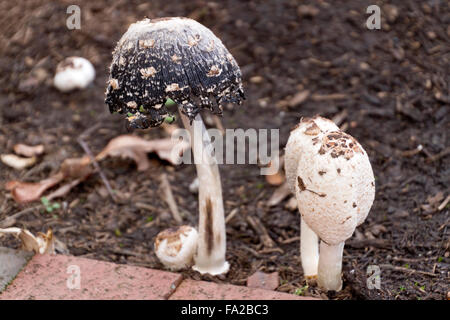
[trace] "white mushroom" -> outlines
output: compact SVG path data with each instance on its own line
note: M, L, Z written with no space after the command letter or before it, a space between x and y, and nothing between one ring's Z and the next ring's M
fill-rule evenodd
M295 193L295 186L297 178L297 172L299 164L303 161L302 158L303 155L312 151L317 143L314 139L320 133L329 131L340 130L331 120L320 117L316 117L313 119L302 119L300 123L291 131L290 136L285 149L285 165L286 179L292 193ZM314 280L317 278L319 258L319 240L316 234L304 221L301 216L301 229L300 233L301 237L300 245L301 259L304 275L307 280Z
M317 119L310 119L308 125L297 128L298 132L290 133L296 135L302 134L311 141L298 149L298 164L294 186L299 209L304 223L321 239L318 269L318 284L325 289L339 291L342 287L341 273L342 265L342 255L345 240L351 237L356 227L365 220L373 202L375 193L375 186L373 173L367 154L359 143L351 136L339 130L333 130L332 126L322 126ZM304 142L304 139L296 138L300 141ZM318 130L312 130L317 126Z
M54 80L54 86L59 90L63 92L67 92L76 89L81 89L85 88L94 80L95 76L95 70L93 66L87 59L80 57L69 57L64 60L58 64L55 75Z
M196 254L198 239L198 234L195 228L188 226L179 226L181 227L171 228L163 231L158 234L155 240L155 252L158 258L164 266L171 270L178 270L183 269L192 265L195 252Z

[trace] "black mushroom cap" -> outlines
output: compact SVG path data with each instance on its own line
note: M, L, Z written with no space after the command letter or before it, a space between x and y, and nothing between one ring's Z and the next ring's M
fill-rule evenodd
M111 113L117 113L126 114L131 126L137 128L146 128L160 125L168 114L164 104L169 98L178 104L183 112L192 120L199 113L201 108L206 108L217 114L222 114L222 104L229 102L240 104L244 96L240 68L233 57L218 38L206 27L191 19L177 18L145 19L133 24L129 28L119 41L113 53L113 59L110 69L109 84L107 88L105 101L108 105Z

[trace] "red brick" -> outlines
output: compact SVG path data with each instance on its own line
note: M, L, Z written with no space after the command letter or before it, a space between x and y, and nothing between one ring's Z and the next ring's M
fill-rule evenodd
M125 265L121 265L89 259L58 255L36 255L0 296L0 300L11 299L117 299L167 299L181 281L182 275L162 271ZM69 289L67 283L69 276L67 269L71 264L79 267L81 276L80 289Z
M188 280L184 280L179 286L175 292L170 296L169 300L316 300L313 298L296 296L296 295L261 289L250 288L242 286L227 285L201 281Z
M255 288L259 288L267 290L275 290L279 285L279 276L278 272L269 273L265 273L260 271L257 271L247 279L247 287Z

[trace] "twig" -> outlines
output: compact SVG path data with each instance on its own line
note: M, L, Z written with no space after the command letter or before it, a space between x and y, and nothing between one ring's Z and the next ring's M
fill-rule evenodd
M346 108L339 113L335 115L332 119L333 122L339 127L346 118L348 114L348 110Z
M389 269L397 271L406 272L412 274L420 274L427 275L432 277L436 277L439 275L430 272L422 271L408 268L397 266L386 264L382 264L378 266L381 268Z
M426 161L427 162L433 162L438 160L450 154L450 147L447 147L442 151L435 155L429 156Z
M401 155L404 157L411 157L419 153L423 150L423 147L420 143L415 149L403 151L402 150Z
M229 222L230 221L231 221L238 212L238 208L236 208L232 210L225 219L225 223L228 224Z
M294 242L300 241L300 237L299 236L295 236L297 237L294 237L280 241L283 244L288 244Z
M43 207L42 205L38 205L38 206L27 208L12 215L7 217L3 220L0 223L0 227L3 228L7 228L15 224L16 220L16 219L25 214L41 208Z
M181 224L182 223L182 219L179 212L178 208L173 195L166 173L162 173L160 178L161 180L161 187L163 191L165 200L169 207L173 217L177 223Z
M267 248L271 248L275 247L275 243L270 237L266 229L262 223L257 217L247 216L246 219L247 221L255 231L256 231L260 238L260 240L264 245Z
M439 205L438 210L439 211L443 210L450 201L450 195L448 195L444 201Z
M84 141L82 137L83 133L77 140L80 145L88 156L93 164L96 170L99 174L111 198L114 202L117 202L112 189L108 180L104 174L95 158L90 150L88 146Z

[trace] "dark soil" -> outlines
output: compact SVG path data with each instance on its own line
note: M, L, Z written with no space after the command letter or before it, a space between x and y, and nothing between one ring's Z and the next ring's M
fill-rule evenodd
M302 117L318 114L330 118L348 111L341 125L363 145L370 157L376 178L376 199L367 219L347 242L344 252L344 289L339 293L328 292L328 299L446 299L450 287L449 230L449 204L439 211L439 206L449 194L450 168L449 154L450 104L450 10L448 1L393 1L389 7L386 1L307 1L311 7L301 7L299 1L229 1L225 2L197 1L77 1L81 8L81 30L68 30L65 25L66 9L73 1L50 2L33 0L16 2L0 1L0 84L0 153L11 153L14 143L44 144L47 152L31 170L17 171L0 163L0 184L15 179L39 181L58 169L63 159L83 156L84 152L76 140L84 131L95 126L96 130L85 139L93 153L99 152L114 137L127 132L122 117L109 114L103 99L113 47L130 24L145 17L184 16L193 18L210 28L220 37L241 66L247 98L242 106L225 110L222 121L225 128L280 128L281 148L285 145L290 130ZM197 225L197 195L189 192L188 187L197 174L193 165L172 166L150 155L152 168L140 173L132 161L117 159L102 161L101 167L119 198L118 203L112 203L98 174L93 175L60 201L62 208L49 214L38 208L22 215L15 225L36 232L52 228L57 238L66 244L70 254L103 260L163 269L153 252L153 240L158 232L175 224L160 191L160 174L166 171L185 223ZM286 200L271 208L265 204L276 188L267 183L256 165L225 165L221 167L226 214L239 210L227 226L228 259L232 270L224 277L203 277L192 271L184 271L184 277L244 285L248 276L258 270L266 272L278 271L281 280L278 290L292 293L305 286L299 258L299 216L297 211L285 209ZM94 84L85 90L62 95L51 84L56 66L63 58L76 55L88 58L95 66L97 74ZM41 204L18 205L6 190L0 189L0 221L18 211ZM267 250L248 221L247 216L259 219L276 245L275 250ZM382 9L382 30L368 30L365 26L369 4L378 4ZM381 269L381 288L369 290L366 284L368 265L378 265ZM163 129L152 129L133 133L150 139L165 136ZM303 103L295 104L295 94L309 89L310 95ZM302 294L326 297L319 289L309 286ZM18 240L1 238L0 246L19 247ZM411 152L419 145L424 146L421 152Z

